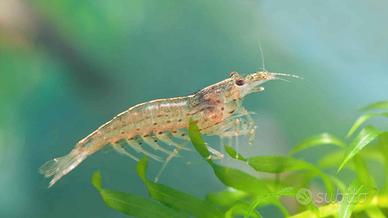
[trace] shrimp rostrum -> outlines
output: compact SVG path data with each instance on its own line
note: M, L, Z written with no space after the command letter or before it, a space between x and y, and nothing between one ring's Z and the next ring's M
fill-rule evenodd
M245 135L253 136L255 131L255 125L248 112L242 105L243 98L251 93L261 92L265 89L261 85L268 81L297 76L287 74L273 73L265 71L260 71L248 75L242 76L235 72L231 73L229 78L207 87L192 95L180 97L155 100L136 105L121 113L86 137L77 143L70 153L47 162L40 168L40 172L47 177L52 177L49 187L53 185L62 177L70 172L89 156L102 149L109 146L118 152L137 161L139 156L145 156L166 163L173 157L177 155L178 151L188 149L184 146L189 140L187 133L189 121L194 119L203 135L226 137ZM223 155L213 148L208 149L215 156Z

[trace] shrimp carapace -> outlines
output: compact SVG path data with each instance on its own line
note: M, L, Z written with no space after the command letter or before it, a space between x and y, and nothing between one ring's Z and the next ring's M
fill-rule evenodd
M261 71L246 76L242 76L235 72L231 73L229 78L207 87L192 95L180 97L155 100L136 105L121 113L76 144L73 150L65 156L57 158L47 162L40 168L40 172L47 177L52 177L49 187L55 184L58 180L76 167L89 156L109 145L116 151L138 161L136 154L144 155L157 161L165 162L164 166L170 160L181 150L189 150L185 145L189 140L187 132L189 119L196 121L202 134L209 135L216 135L222 137L236 137L242 135L254 136L255 124L249 113L242 105L242 99L250 93L264 91L262 84L270 80L285 79L282 77L299 77L292 75ZM213 156L221 157L221 153L212 148L210 150Z

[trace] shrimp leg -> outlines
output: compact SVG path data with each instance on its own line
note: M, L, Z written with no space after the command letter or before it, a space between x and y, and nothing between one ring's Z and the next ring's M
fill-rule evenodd
M207 146L207 147L209 151L211 154L208 158L208 159L219 160L220 160L224 158L224 154L208 145Z
M190 151L190 149L186 148L183 146L173 141L168 135L164 134L160 134L155 137L164 143L168 145L176 147L176 148Z
M137 152L140 153L141 153L157 161L162 162L161 158L155 155L150 153L144 149L142 147L139 143L133 140L129 140L127 139L125 140L128 145Z
M247 136L248 134L248 144L251 145L252 145L255 139L256 133L256 129L257 127L255 122L251 115L255 113L253 113L248 111L244 108L242 108L242 114L244 114L247 119L247 124L245 128L248 130Z
M243 108L238 114L231 117L219 126L218 126L216 130L217 132L220 136L229 137L239 136L244 135L248 135L249 137L249 141L251 142L254 140L256 127L255 123L251 116L252 113L247 111Z
M157 142L157 140L155 140L150 137L142 137L142 140L152 148L155 150L156 150L160 151L169 155L172 153L171 151L167 150L160 146Z
M157 172L157 176L154 178L154 182L158 182L159 179L162 174L170 161L175 157L177 156L180 150L178 149L180 148L175 148L171 154L167 157L158 173Z
M127 156L131 158L136 161L139 161L139 159L127 151L121 144L117 143L113 143L112 145L113 149L117 151L119 153Z

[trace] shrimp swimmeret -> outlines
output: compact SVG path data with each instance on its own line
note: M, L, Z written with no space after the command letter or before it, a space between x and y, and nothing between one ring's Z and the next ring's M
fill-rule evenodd
M188 149L183 146L188 142L187 130L190 119L196 122L202 134L207 135L214 135L222 137L233 137L243 135L249 135L253 137L255 132L255 124L249 113L242 105L242 100L247 94L264 91L262 84L271 80L284 79L281 77L298 77L293 75L260 71L242 77L236 72L231 73L229 78L207 87L192 95L184 97L161 99L146 102L132 107L117 116L77 143L74 148L65 156L56 158L46 163L40 168L40 172L47 177L53 177L48 187L53 186L58 180L76 167L89 156L109 145L118 152L128 156L137 161L139 159L126 148L130 148L135 152L166 164L170 160L182 149ZM216 150L209 147L212 157L222 158L222 154ZM167 155L163 160L156 152ZM165 145L170 146L168 150Z

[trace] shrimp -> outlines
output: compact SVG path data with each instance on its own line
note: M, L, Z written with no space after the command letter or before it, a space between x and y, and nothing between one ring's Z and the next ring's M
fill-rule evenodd
M243 98L250 93L265 91L261 84L271 80L283 79L283 77L299 77L292 75L261 71L243 76L233 71L229 78L207 87L192 95L181 97L154 100L136 105L121 113L78 142L72 150L66 155L47 162L41 166L40 171L47 178L52 177L48 187L53 186L56 182L75 168L89 156L105 147L110 146L119 153L138 161L138 157L132 153L136 153L163 162L162 158L155 153L167 155L163 167L182 150L190 150L184 146L190 141L187 135L189 120L195 120L202 134L212 136L227 137L245 135L250 135L254 137L255 125L249 113L242 105ZM222 154L209 146L209 150L213 156L222 158ZM127 148L131 148L134 152L130 152Z

